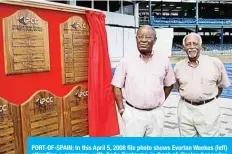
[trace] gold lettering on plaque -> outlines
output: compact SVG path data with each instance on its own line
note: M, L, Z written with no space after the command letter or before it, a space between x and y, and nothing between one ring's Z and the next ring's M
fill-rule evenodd
M48 22L44 21L38 16L33 12L29 10L20 10L8 17L3 19L3 24L4 42L8 42L4 44L5 69L6 74L10 75L11 74L21 74L26 73L41 72L50 71L49 45L48 38Z
M85 136L89 134L88 115L88 90L86 85L79 85L75 87L63 98L64 114L64 123L65 127L64 130L65 136Z
M22 134L23 140L22 138L24 148L26 148L26 143L28 135L29 136L63 136L64 133L63 128L63 113L62 102L62 98L58 97L50 92L45 90L41 90L32 95L29 99L20 106L21 107L22 129Z
M20 111L19 106L9 102L6 100L2 98L0 98L0 153L3 154L8 153L21 154L22 152L22 142L19 142L22 140L21 135L21 128Z
M89 26L85 18L84 18L77 16L73 16L64 23L63 22L60 26L61 38L61 45L62 73L62 80L63 84L70 84L85 81L89 80L88 79L88 60L89 38Z

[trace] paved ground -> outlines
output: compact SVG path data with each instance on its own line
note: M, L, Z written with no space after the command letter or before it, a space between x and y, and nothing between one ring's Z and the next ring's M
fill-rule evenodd
M177 121L177 106L179 101L179 97L177 93L172 93L168 98L164 104L165 114L165 120L163 136L170 137L178 137L179 135ZM232 100L230 99L219 98L221 100L219 105L221 108L222 119L221 124L222 122L221 136L230 137L232 137ZM120 129L124 128L121 120L121 118L119 115L119 121Z
M172 93L167 100L164 105L165 111L165 123L164 132L163 136L167 136L171 137L175 136L179 136L177 121L177 108L179 97L178 95ZM221 136L232 136L232 100L230 99L228 99L220 98L221 101L219 105L221 109L222 118L221 125L222 123Z

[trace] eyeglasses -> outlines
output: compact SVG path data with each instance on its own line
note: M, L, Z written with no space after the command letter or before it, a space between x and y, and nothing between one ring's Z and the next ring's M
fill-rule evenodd
M153 39L153 36L141 35L137 35L137 37L139 40L146 39L144 40L149 40Z

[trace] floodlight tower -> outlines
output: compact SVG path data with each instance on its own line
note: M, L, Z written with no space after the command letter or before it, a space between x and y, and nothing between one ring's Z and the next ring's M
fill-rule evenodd
M199 16L198 9L198 0L196 0L196 33L198 33L198 20Z
M152 9L151 0L149 0L149 25L152 26Z

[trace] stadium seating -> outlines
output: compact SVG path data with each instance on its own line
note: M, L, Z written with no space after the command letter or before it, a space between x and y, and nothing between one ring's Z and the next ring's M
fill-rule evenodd
M153 18L152 21L152 25L155 26L188 26L195 26L197 24L197 20L194 18L167 18L163 17L161 18ZM232 19L205 19L199 18L198 21L198 25L203 27L206 26L213 26L222 27L220 26L227 27L232 27Z
M203 44L203 47L205 51L219 51L224 50L222 51L229 50L231 51L232 49L232 44L221 44L223 45L219 44ZM182 49L181 45L174 44L172 47L172 51L181 51Z

